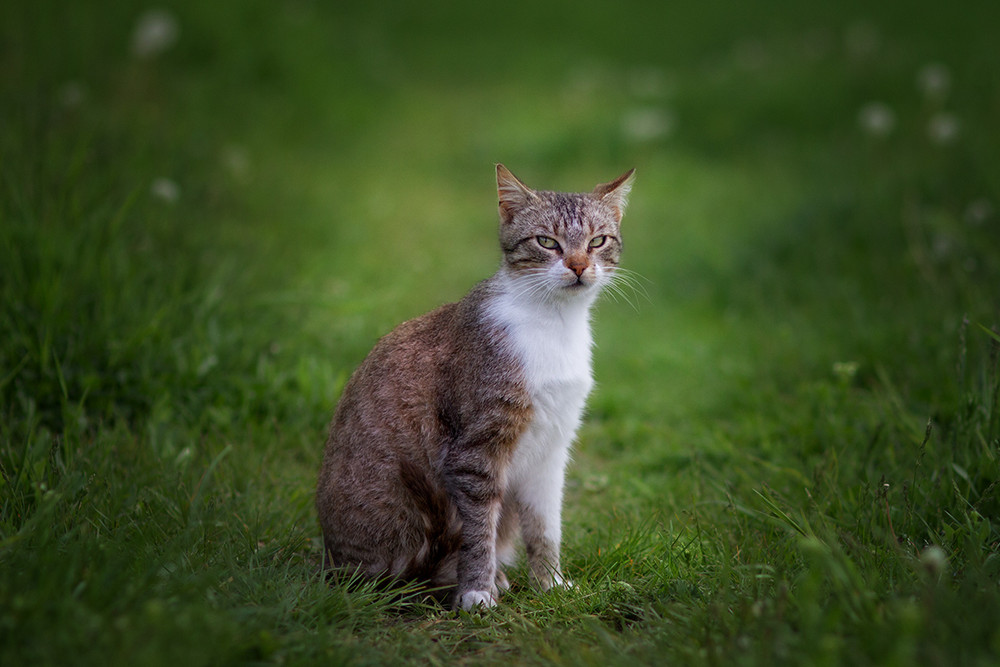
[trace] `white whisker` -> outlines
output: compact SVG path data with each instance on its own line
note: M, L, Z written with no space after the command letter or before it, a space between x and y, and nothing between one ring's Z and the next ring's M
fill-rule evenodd
M517 290L513 295L515 299L534 299L540 295L547 296L551 291L550 279L547 274L547 270L543 268L541 268L523 270L514 280Z
M605 291L615 302L619 302L619 297L631 306L634 310L638 311L638 301L640 297L646 301L651 301L649 295L642 282L650 283L650 281L635 271L618 266L608 270L608 276L604 285Z

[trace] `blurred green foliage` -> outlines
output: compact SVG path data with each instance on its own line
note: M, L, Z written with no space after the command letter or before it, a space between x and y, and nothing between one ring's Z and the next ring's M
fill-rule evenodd
M1000 650L1000 428L997 325L1000 276L1000 81L994 34L1000 8L991 2L697 3L355 3L283 2L59 3L49 0L0 6L0 664L357 663L442 662L764 664L992 664ZM569 479L564 548L574 589L541 596L517 583L500 608L484 616L454 615L413 597L323 581L311 496L327 420L343 382L378 337L400 321L461 295L496 267L493 169L498 160L536 187L585 190L635 165L638 177L625 223L625 266L636 273L636 294L602 300L595 318L597 383Z

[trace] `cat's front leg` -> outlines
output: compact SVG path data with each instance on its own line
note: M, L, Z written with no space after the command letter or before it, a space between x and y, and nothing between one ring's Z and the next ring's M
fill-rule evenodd
M492 608L497 602L499 595L495 545L497 516L499 515L499 502L491 502L485 507L476 502L472 502L465 512L459 511L463 518L462 545L458 563L458 582L456 606L462 609L469 610L479 606Z
M501 482L489 463L466 458L451 465L447 473L448 485L462 521L462 541L458 562L456 600L456 607L468 610L479 606L490 607L495 605L499 596L497 581L496 541L501 505Z
M519 510L522 532L529 568L536 586L543 591L566 583L561 571L560 560L560 534L558 513L546 512L537 507L522 505Z

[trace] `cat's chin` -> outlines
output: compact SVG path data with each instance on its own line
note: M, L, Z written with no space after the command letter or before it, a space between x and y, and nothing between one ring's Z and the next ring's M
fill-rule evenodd
M565 282L561 287L561 291L569 293L582 293L599 290L603 284L603 282L600 276L584 277L571 281Z
M576 282L561 286L557 293L565 300L573 300L583 298L594 295L598 291L599 287L596 282Z

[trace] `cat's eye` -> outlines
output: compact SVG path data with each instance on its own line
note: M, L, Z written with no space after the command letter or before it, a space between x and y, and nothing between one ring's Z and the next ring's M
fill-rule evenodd
M537 243L543 248L552 250L560 248L558 242L554 239L550 237L544 236L537 236L536 239Z
M607 236L603 235L599 235L591 239L588 246L593 249L602 247L607 241Z

